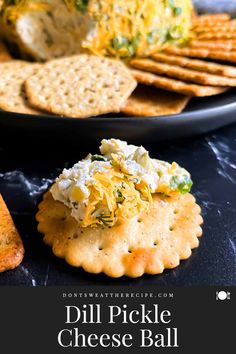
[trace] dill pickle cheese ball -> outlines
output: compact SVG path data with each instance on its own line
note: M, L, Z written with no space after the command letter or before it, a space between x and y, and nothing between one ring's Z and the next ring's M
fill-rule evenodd
M146 56L171 43L183 43L188 37L191 24L192 8L191 0L42 0L5 0L1 18L5 34L9 41L17 44L22 51L27 53L39 60L47 60L55 57L66 56L79 53L83 51L89 51L96 54L117 56L123 58L135 56Z

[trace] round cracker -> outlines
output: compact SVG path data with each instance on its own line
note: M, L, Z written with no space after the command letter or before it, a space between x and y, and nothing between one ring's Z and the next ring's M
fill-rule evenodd
M27 78L33 74L39 69L40 65L19 60L12 60L4 63L0 63L0 78L1 76L0 85L0 109L7 111L20 113L33 114L39 114L39 112L31 107L30 106L27 99L24 88L24 83Z
M67 58L57 59L50 62L44 65L41 70L26 81L26 92L32 105L38 108L60 115L81 118L89 117L114 112L119 112L121 108L136 86L136 82L127 68L121 61L85 54Z
M198 237L203 233L200 225L203 221L200 215L200 208L191 194L179 195L168 197L159 194L154 195L152 207L149 213L144 212L140 215L122 223L118 223L110 228L101 226L94 228L89 227L85 228L79 227L76 221L70 214L70 210L62 203L54 200L50 192L47 192L39 206L39 211L36 216L38 223L38 230L45 235L44 240L47 245L51 246L55 255L66 260L71 266L81 267L86 271L92 273L104 273L111 277L120 277L124 275L131 277L139 277L145 273L156 274L162 273L165 268L173 268L179 265L180 260L190 258L191 250L199 245Z

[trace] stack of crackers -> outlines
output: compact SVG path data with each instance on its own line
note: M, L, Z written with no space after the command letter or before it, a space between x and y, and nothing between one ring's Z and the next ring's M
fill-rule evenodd
M137 83L131 72L121 61L84 54L75 56L53 60L43 64L31 63L20 60L14 60L6 62L0 64L0 109L12 112L40 115L46 113L63 116L83 118L110 113L123 113L132 116L157 116L178 113L184 109L190 98L189 96L154 88L147 88L140 85L136 88Z
M184 47L172 47L166 48L163 52L153 54L150 58L144 59L134 59L129 62L134 76L139 83L183 94L191 97L196 96L201 97L214 95L224 92L231 87L236 87L236 66L232 65L236 63L236 36L235 32L236 26L236 20L231 20L229 14L215 14L211 15L205 15L198 17L194 20L191 40Z
M222 93L236 86L236 59L236 20L231 20L228 14L201 15L194 19L191 40L183 47L170 47L161 52L155 53L148 58L135 58L129 61L128 66L118 60L99 57L93 55L85 54L53 60L43 64L12 60L4 45L0 43L0 62L0 73L1 77L0 88L0 110L38 115L47 114L80 118L86 118L111 113L120 113L131 116L158 116L174 114L182 112L192 97L205 97Z

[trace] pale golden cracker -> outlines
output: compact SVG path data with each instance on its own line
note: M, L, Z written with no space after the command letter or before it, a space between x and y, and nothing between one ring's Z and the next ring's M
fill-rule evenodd
M192 40L189 42L188 43L188 47L189 47L197 49L204 49L216 51L235 51L236 49L236 40L199 40L195 39L197 40Z
M38 70L41 64L36 64L22 61L18 60L13 60L8 62L0 63L0 109L12 112L31 114L39 114L39 111L32 108L29 104L25 93L24 86L24 82L27 78Z
M218 13L216 14L207 14L196 17L193 22L193 25L198 25L202 24L206 25L220 23L226 23L230 21L230 15L226 13Z
M54 200L48 191L39 206L39 211L36 216L38 223L38 230L45 235L44 242L51 247L55 255L66 260L71 266L82 267L85 271L93 273L104 273L112 277L120 277L124 275L131 277L139 277L145 273L152 274L162 273L165 268L174 268L179 264L180 260L189 258L193 248L198 247L199 243L198 237L203 233L200 225L203 221L200 215L200 208L195 202L194 197L190 194L168 197L160 195L155 195L153 204L149 213L143 213L139 216L118 224L110 228L101 226L94 228L89 227L85 228L78 227L76 221L70 214L70 210L63 204Z
M235 31L226 32L222 31L223 32L208 32L200 33L195 35L196 39L202 40L200 39L207 40L227 39L226 40L232 39L236 39L236 35Z
M120 110L126 115L139 117L140 116L159 116L175 114L181 113L188 103L191 97L151 87L139 85L127 101L125 106Z
M0 62L4 62L7 61L12 60L12 58L9 52L6 47L0 39Z
M179 66L183 68L187 68L209 73L215 75L223 75L223 76L236 78L236 67L234 66L220 64L207 61L189 58L180 56L168 55L161 53L157 53L152 55L152 58L157 61L165 63Z
M234 51L226 52L222 50L219 50L197 49L189 47L181 47L183 48L175 47L167 47L164 52L168 54L178 55L182 56L198 58L206 58L223 61L229 62L236 63L236 51Z
M225 92L228 88L213 86L206 86L189 83L179 80L168 78L140 70L132 69L131 72L136 80L141 84L154 86L163 89L183 94L183 95L201 97L210 96Z
M233 25L231 22L226 23L228 24L217 24L214 26L204 26L206 25L196 27L194 28L194 32L197 36L203 33L212 33L212 34L217 32L218 33L230 33L235 32L236 28L236 24L234 21Z
M180 66L163 63L160 63L156 61L148 59L134 59L130 61L130 65L135 68L161 75L165 75L165 76L173 78L182 80L187 82L191 82L203 85L217 86L234 87L236 86L236 79L232 78L224 77L217 75L213 75L208 73L195 70L187 68L184 68Z
M84 118L112 112L119 112L122 107L135 88L137 84L127 68L121 61L85 54L66 58L54 60L44 65L41 70L26 81L26 91L31 104L36 107L56 114L73 117Z
M0 272L8 270L13 269L18 266L21 262L23 258L24 254L24 247L20 236L16 228L6 205L0 193Z

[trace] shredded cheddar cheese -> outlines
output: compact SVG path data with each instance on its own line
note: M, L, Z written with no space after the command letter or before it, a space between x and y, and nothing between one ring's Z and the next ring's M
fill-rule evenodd
M95 24L93 31L84 41L83 47L88 49L97 54L102 55L110 55L122 57L141 56L145 56L162 48L167 44L171 42L182 42L187 38L191 23L192 4L190 0L115 0L102 0L98 1L94 0L89 0L87 11L94 20Z

